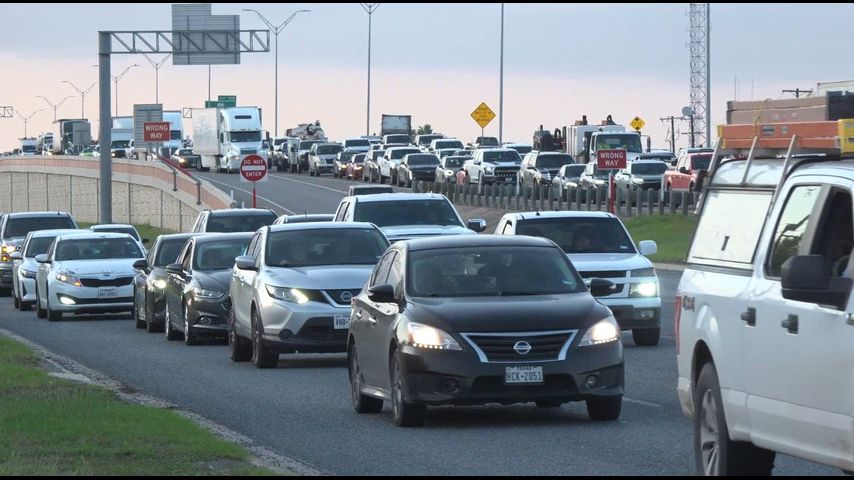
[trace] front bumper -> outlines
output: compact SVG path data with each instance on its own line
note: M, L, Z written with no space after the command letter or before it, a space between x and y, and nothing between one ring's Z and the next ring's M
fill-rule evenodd
M484 184L504 184L515 185L517 181L516 175L510 176L504 176L488 175L484 173L482 178Z
M601 297L596 299L602 304L610 308L622 330L650 328L660 328L661 322L661 301L659 297L613 298Z
M48 290L50 294L49 302L51 310L58 312L80 314L132 312L134 307L133 288L132 284L116 288L116 297L99 298L99 287L78 287L55 281L50 283ZM71 298L75 303L71 305L63 304L60 300L61 296Z
M218 299L207 299L191 298L187 304L187 308L188 322L192 329L193 334L202 335L223 337L227 335L228 331L228 315L231 305L230 295L225 295Z
M409 401L430 405L475 405L489 403L509 404L542 400L554 400L565 402L624 395L624 368L621 342L613 342L603 345L570 349L564 361L524 363L482 363L474 352L467 348L462 351L431 351L408 346L402 347L400 351L402 367L406 380L404 394ZM543 367L544 384L536 385L504 385L505 367L527 365ZM595 376L597 380L595 387L588 387L586 381L590 376Z
M259 308L264 327L264 344L278 353L307 352L330 353L346 351L348 329L334 329L334 315L351 315L351 306L341 307L314 301L301 305L265 298L266 303Z
M18 287L20 295L20 299L25 302L33 302L36 300L35 289L36 282L34 278L27 278L19 274L18 277Z

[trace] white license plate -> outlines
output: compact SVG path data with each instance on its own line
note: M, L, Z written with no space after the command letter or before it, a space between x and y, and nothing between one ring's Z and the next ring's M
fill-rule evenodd
M116 298L117 296L117 289L115 288L99 288L98 293L98 298Z
M334 316L334 329L348 329L350 325L351 321L351 314L338 314Z
M518 367L505 367L505 384L542 384L544 381L542 366L520 366Z

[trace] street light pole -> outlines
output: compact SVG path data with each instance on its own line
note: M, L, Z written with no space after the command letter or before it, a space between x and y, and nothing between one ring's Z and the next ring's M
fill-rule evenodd
M57 114L57 110L64 102L70 98L73 98L73 96L67 96L60 101L55 105L50 101L47 97L38 95L37 98L42 98L54 111L54 123L56 120Z
M31 113L27 116L22 115L18 110L15 110L15 113L23 120L25 129L24 132L24 138L27 138L27 124L30 119L37 113L43 110L44 109L37 109Z
M278 37L280 32L295 18L297 14L310 12L311 10L304 9L295 11L283 22L277 26L274 25L256 9L244 9L241 11L254 12L261 20L275 35L275 52L274 95L274 116L275 120L274 125L274 137L278 137Z
M118 117L118 105L119 101L118 90L118 84L121 79L126 75L131 68L141 66L137 64L134 64L127 67L122 73L117 76L111 76L115 84L115 96L116 100L115 105L115 116Z
M372 15L381 4L379 3L361 3L361 5L368 15L369 19L368 42L368 63L367 86L367 103L366 114L367 118L366 125L366 136L370 136L370 99L371 89L370 85L371 77L371 46L372 24Z
M84 90L82 90L73 83L64 79L61 83L66 83L72 86L72 88L76 90L81 97L81 119L85 119L85 95L89 93L93 87L98 83L94 81L89 87Z
M504 67L504 2L501 5L501 25L500 32L501 30L500 39L500 85L499 108L499 144L503 146L503 101Z
M159 70L165 63L171 55L171 53L166 55L163 59L158 62L156 62L150 58L148 54L143 53L143 55L150 64L154 67L155 71L155 104L159 104Z

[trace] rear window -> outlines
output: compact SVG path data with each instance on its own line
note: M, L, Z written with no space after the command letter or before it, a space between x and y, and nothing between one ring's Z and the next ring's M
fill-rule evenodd
M229 233L238 232L253 232L264 226L271 225L276 219L275 214L271 212L267 214L238 215L216 216L210 216L205 232Z
M462 142L458 140L444 140L440 141L435 141L435 148L440 149L452 148L457 149L462 149L464 146Z
M406 160L409 165L416 166L421 166L438 165L440 160L434 155L409 155Z
M566 164L570 164L575 163L570 155L539 155L536 159L536 167L552 169L557 169Z
M30 231L35 231L53 229L72 229L76 228L71 218L67 216L53 216L49 217L13 218L8 220L7 224L3 233L3 238L25 237Z
M771 192L720 191L709 190L703 212L699 221L689 253L689 262L743 268L751 268L758 240L761 234L772 196ZM738 221L733 221L733 212L738 212Z
M692 169L697 170L708 170L711 162L711 155L692 155L691 161L691 165Z

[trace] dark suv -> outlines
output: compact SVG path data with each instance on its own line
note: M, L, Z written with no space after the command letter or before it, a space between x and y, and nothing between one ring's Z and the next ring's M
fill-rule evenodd
M61 212L27 212L25 213L10 213L0 217L0 296L6 296L10 294L13 283L13 264L10 256L23 242L28 233L32 231L55 229L78 229L77 224L69 213Z
M191 232L198 233L214 232L221 233L248 232L253 232L264 226L271 225L277 219L277 215L271 210L267 209L222 209L218 210L206 210L200 213Z

